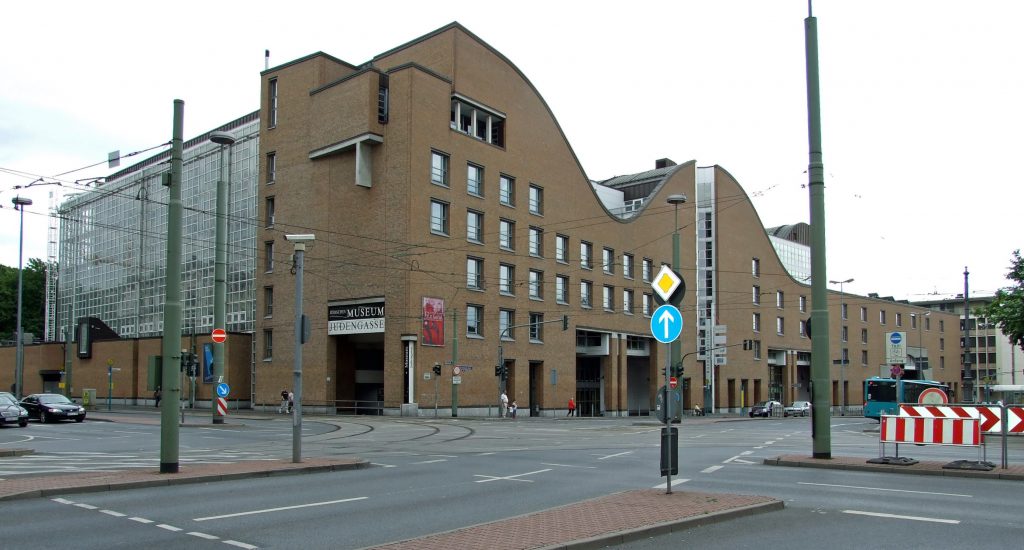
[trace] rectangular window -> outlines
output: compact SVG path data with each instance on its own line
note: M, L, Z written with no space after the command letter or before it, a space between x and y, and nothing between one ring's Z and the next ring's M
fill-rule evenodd
M879 313L879 323L883 325L887 324L886 323L886 311L884 310L880 310Z
M867 329L861 329L861 343L863 344L867 344L868 340L868 333Z
M844 320L848 320L848 304L842 304L841 307L841 319Z
M263 334L263 360L272 360L273 356L273 333L271 329L264 329Z
M651 317L651 306L653 298L651 294L644 293L642 297L642 309L644 317Z
M473 337L483 337L483 331L482 323L483 317L483 306L471 304L467 306L466 318L467 326L467 335Z
M760 262L758 258L752 258L752 276L756 278L760 277Z
M897 311L895 321L896 327L902 327L902 321L903 321L902 317L902 313L898 312Z
M543 257L543 230L536 227L529 227L529 255L536 257Z
M467 260L467 288L475 290L483 290L483 259L470 257Z
M274 267L274 241L266 241L264 244L265 266L265 272L272 272Z
M499 309L499 337L503 340L514 340L514 314L514 310L504 309Z
M504 174L499 177L499 202L504 205L509 206L514 206L515 202L515 179Z
M467 193L478 196L483 196L484 174L484 169L481 167L470 163L467 166Z
M467 240L478 244L483 243L484 214L473 210L467 210Z
M761 326L760 318L760 314L756 312L752 314L752 330L755 332L760 332L760 324Z
M776 304L777 308L784 308L785 302L784 296L784 292L778 289L776 299Z
M504 147L504 127L505 119L504 115L464 98L454 95L451 100L450 121L451 129L457 131L499 147Z
M752 285L752 303L756 305L760 305L760 287L756 285Z
M633 314L633 290L625 289L623 291L623 296L622 309L624 313L631 315Z
M275 198L272 196L265 198L265 223L268 228L274 226L275 212Z
M806 330L807 326L807 321L803 319L799 320L799 334L802 338L807 336Z
M580 263L582 268L587 269L592 269L592 262L591 258L592 254L592 244L588 242L582 241L580 248Z
M536 300L543 300L543 272L541 271L531 269L528 275L529 297Z
M272 317L273 313L273 286L264 287L264 317L268 318Z
M543 213L543 189L537 185L531 184L529 188L529 210L531 214L542 215Z
M271 152L266 155L266 180L265 180L267 184L273 184L276 179L276 152Z
M531 342L542 342L543 338L543 314L537 313L530 313L529 328L530 326L530 338Z
M610 275L614 274L614 250L609 248L603 248L602 265L604 273Z
M588 308L592 307L592 282L583 280L585 281L581 281L581 307Z
M379 75L378 90L378 124L388 124L389 108L389 79L388 75L383 74Z
M863 322L867 322L867 313L868 315L867 307L860 307L860 321Z
M925 330L930 330L930 318L926 316L925 321ZM939 332L943 332L944 334L944 320L939 319Z
M278 120L278 82L277 78L271 78L268 83L268 105L269 109L268 128L272 128L276 127Z
M604 310L609 311L614 311L614 287L609 286L605 285L603 288L603 306Z
M568 290L569 282L567 276L557 275L555 283L556 297L556 301L561 304L568 304Z
M784 329L784 317L779 316L781 317L777 317L776 328L777 335L783 335L785 334Z
M515 246L514 238L515 224L512 220L501 219L499 223L499 246L504 249L509 250L514 250Z
M435 199L431 199L431 214L430 229L432 233L448 236L449 227L449 204Z
M633 255L624 252L622 260L622 264L623 274L625 278L630 279L634 279L634 260Z
M449 187L449 155L435 151L431 152L431 182L438 185Z
M499 269L499 293L507 295L514 295L515 281L515 270L514 266L507 264L500 264Z
M556 235L556 261L563 263L567 263L568 261L567 251L568 247L568 237L564 235Z
M803 313L804 313L808 310L806 310L807 304L807 300L806 296L802 295L800 296L799 297L799 311Z
M939 346L940 351L945 351L945 339L941 337L940 338L939 342L940 344L940 348Z
M761 340L753 340L753 356L755 360L761 360Z
M841 341L843 342L847 342L848 340L848 326L844 325L843 324L841 331Z
M653 274L652 271L653 261L648 258L643 258L642 263L642 280L645 282L651 282Z

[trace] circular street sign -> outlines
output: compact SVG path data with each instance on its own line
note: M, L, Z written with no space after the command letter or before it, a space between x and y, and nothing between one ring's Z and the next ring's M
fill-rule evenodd
M940 388L933 387L924 389L919 396L919 404L935 405L946 404L948 403L948 394Z
M461 368L458 366L454 366L452 370L453 374L453 376L459 376L461 373Z
M221 383L216 386L216 392L219 397L224 398L228 396L230 389L228 383Z
M892 365L890 371L892 377L894 378L899 377L902 373L902 368L898 365Z
M897 332L893 332L890 336L890 341L893 345L897 345L901 343L902 341L902 337L901 333Z
M211 335L213 342L218 343L222 343L226 340L227 336L225 330L220 328L217 328L212 331Z
M675 306L669 305L663 305L655 310L650 322L652 336L661 343L670 343L676 340L679 336L683 327L683 319L681 313Z
M671 389L675 389L677 387L678 383L678 382L677 378L673 376L669 378L669 385Z

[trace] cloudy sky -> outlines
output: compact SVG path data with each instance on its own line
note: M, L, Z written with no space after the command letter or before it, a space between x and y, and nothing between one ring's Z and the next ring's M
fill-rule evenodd
M18 216L10 200L19 193L35 202L25 210L25 258L46 258L49 196L79 189L73 181L107 175L106 153L140 151L170 140L173 99L184 99L186 139L259 108L259 77L267 48L274 66L319 50L355 64L456 20L508 57L529 78L549 104L591 180L650 169L658 157L722 166L740 180L766 227L810 220L806 169L808 161L804 37L805 0L719 0L544 2L525 0L488 7L488 2L342 2L184 1L155 8L142 2L89 2L17 2L4 7L5 29L0 38L0 265L18 265ZM963 292L965 265L970 271L971 296L990 294L1004 286L1012 251L1024 247L1020 225L1021 173L1016 167L1024 146L1024 32L1024 2L1009 0L817 0L812 8L818 17L829 279L856 279L844 290L914 300L949 297ZM41 175L64 185L28 186Z

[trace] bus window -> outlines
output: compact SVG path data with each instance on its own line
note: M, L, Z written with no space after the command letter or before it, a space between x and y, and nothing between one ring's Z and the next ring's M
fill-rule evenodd
M867 393L865 398L867 401L886 402L897 402L897 394L896 381L867 381Z

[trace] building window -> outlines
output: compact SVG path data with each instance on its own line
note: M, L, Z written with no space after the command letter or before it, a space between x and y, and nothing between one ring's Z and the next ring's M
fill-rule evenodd
M944 351L945 349L945 339L941 337L940 338L939 342L940 344L939 349L940 351Z
M265 329L263 332L263 360L272 360L273 356L273 333L271 329Z
M580 248L580 263L582 268L587 269L592 269L592 244L588 242L582 241Z
M902 327L902 313L898 312L896 314L895 321L896 327Z
M868 333L867 329L861 329L861 343L863 344L867 344L868 340Z
M568 290L569 282L567 276L557 275L555 283L556 297L556 302L563 304L568 304Z
M867 307L860 307L860 321L863 322L867 322L867 313L868 315Z
M645 317L650 317L651 313L652 295L645 292L642 296L642 312Z
M269 108L268 127L272 128L276 127L278 120L278 82L277 78L271 78L268 83L268 104Z
M475 290L483 290L483 259L470 257L471 258L467 258L467 288Z
M530 338L531 342L542 342L543 338L543 314L537 313L530 313L529 328L530 326Z
M543 230L536 227L529 227L529 255L536 257L543 257Z
M886 309L885 311L884 309L879 311L879 322L882 326L886 324Z
M539 300L543 300L543 272L541 271L531 269L528 276L529 296L532 299Z
M514 250L515 246L514 237L515 224L512 220L501 219L499 223L499 246L504 249L509 250Z
M504 205L509 206L514 206L515 202L515 179L506 175L501 175L499 178L499 202Z
M603 306L604 310L609 311L614 311L614 287L605 285L603 288Z
M514 295L515 279L515 270L514 266L507 264L500 264L499 269L499 293L506 295Z
M753 340L753 356L755 360L761 360L761 340Z
M431 182L445 187L449 187L449 155L435 151L431 152Z
M589 281L583 280L581 283L581 306L585 308L592 308L592 288L593 284Z
M379 74L378 93L378 123L383 124L388 124L389 106L389 75Z
M624 288L623 293L622 311L626 314L633 315L633 290L625 289Z
M752 314L752 330L755 332L760 332L760 327L761 325L760 314L756 312Z
M265 272L272 272L274 265L274 241L267 241L264 243L265 265Z
M274 226L275 210L275 198L272 196L265 198L265 223L268 228Z
M474 243L483 244L483 238L484 214L473 210L467 210L467 240Z
M806 330L807 326L807 320L802 319L800 320L799 321L799 334L802 338L807 336Z
M861 353L861 362L862 366L867 366L868 364L868 354L867 350L862 350Z
M556 261L563 263L568 263L567 251L569 238L564 235L556 235Z
M435 199L431 199L431 221L430 229L432 233L447 236L449 228L449 204Z
M603 248L602 264L604 273L610 275L614 274L614 250L609 248Z
M467 193L478 196L483 196L484 174L484 169L481 167L470 163L467 166Z
M776 329L777 335L783 335L785 334L784 329L784 317L779 316L778 318L777 316Z
M467 335L473 337L483 337L483 329L482 325L483 317L483 306L471 304L467 306L466 321L467 319Z
M653 276L652 271L653 261L648 258L643 258L642 263L642 280L645 282L651 282Z
M843 303L842 305L841 303L841 319L844 320L848 320L848 304Z
M760 262L758 258L752 258L752 276L756 278L760 277Z
M623 274L625 278L630 279L634 279L634 262L633 255L624 252L622 260L622 264Z
M543 189L537 185L531 184L529 188L529 210L531 214L542 215L543 213Z
M780 290L778 290L776 296L776 304L777 308L784 308L785 301L784 296L784 292Z
M272 317L273 313L273 286L264 287L264 317L268 318Z
M802 295L800 296L799 297L799 311L803 313L806 313L807 309L806 310L807 304L807 300L806 296Z
M499 309L499 337L504 340L514 340L514 314L514 310L504 309Z
M276 152L271 152L266 155L266 180L265 180L267 184L273 184L276 179Z
M939 319L939 331L940 333L944 333L944 320ZM925 330L930 330L930 318L926 316L925 321Z
M843 342L847 342L848 340L848 326L844 325L843 324L841 331L841 341Z
M757 285L752 285L752 303L756 305L760 305L760 287Z
M499 147L504 147L504 129L505 117L499 113L488 109L465 98L453 96L451 101L450 122L450 128Z

